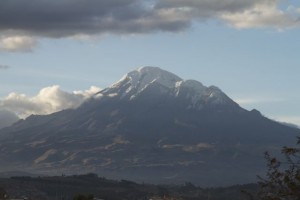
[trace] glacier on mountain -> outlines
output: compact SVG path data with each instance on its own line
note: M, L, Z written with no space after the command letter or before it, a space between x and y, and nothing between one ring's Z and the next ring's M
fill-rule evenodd
M194 108L201 109L203 106L203 104L220 105L236 105L231 99L218 88L214 86L206 87L201 83L197 81L193 80L184 80L174 74L159 68L155 67L145 66L147 67L141 67L128 73L124 76L116 83L100 92L102 94L111 97L117 97L123 99L133 100L146 91L146 89L152 86L156 86L158 94L167 93L177 98L181 98L186 99L189 103L188 108Z

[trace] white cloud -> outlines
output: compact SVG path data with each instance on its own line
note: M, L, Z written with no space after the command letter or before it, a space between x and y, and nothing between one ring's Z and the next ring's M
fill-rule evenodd
M296 125L299 127L300 127L300 116L290 115L283 115L279 116L273 116L273 118L277 121L289 123Z
M11 93L7 96L4 99L0 100L0 107L18 115L21 118L25 118L32 114L39 114L41 115L48 114L59 111L65 109L71 108L75 108L82 104L84 101L100 90L98 87L92 86L89 90L83 91L67 92L62 90L58 85L51 86L41 89L37 95L32 97L25 95L26 94Z
M286 10L282 10L278 8L278 0L271 0L269 1L264 1L256 4L252 7L239 12L233 12L235 13L230 12L224 13L220 15L220 18L224 20L234 27L239 29L250 28L274 28L280 30L290 28L299 27L300 25L298 8L290 5Z
M248 106L250 105L261 104L275 102L280 102L285 101L285 99L276 97L265 97L249 98L245 97L243 98L234 98L234 101L240 105L243 106Z
M80 97L80 95L84 97L84 98L88 98L101 90L100 88L95 86L91 86L90 89L83 91L80 90L72 92L76 95L79 95Z
M35 38L27 36L11 36L5 37L7 36L3 36L1 37L0 38L0 51L7 51L12 52L23 51L21 52L28 51L32 51L32 50L37 44L37 42Z

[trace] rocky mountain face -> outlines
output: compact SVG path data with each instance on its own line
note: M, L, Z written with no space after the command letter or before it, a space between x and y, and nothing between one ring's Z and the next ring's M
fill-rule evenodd
M64 110L50 115L40 116L32 116L0 131L0 170L24 170L37 173L59 174L63 173L72 174L95 172L102 176L113 178L147 182L164 183L180 183L188 181L205 186L212 185L226 185L256 181L256 175L265 173L264 151L279 152L283 145L293 145L300 134L300 130L277 123L262 116L258 110L248 111L242 108L219 89L215 86L207 87L195 80L184 80L173 74L156 67L143 67L126 74L121 80L96 94L78 108L73 110Z

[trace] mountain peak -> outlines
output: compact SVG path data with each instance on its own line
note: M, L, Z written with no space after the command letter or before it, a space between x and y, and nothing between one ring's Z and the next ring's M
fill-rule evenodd
M160 84L168 88L172 88L177 84L175 83L182 80L182 79L175 75L158 67L144 66L146 67L141 67L126 74L121 80L122 81L125 79L129 80L132 87L137 89L139 90L145 88L146 86L155 82Z
M201 109L205 105L231 105L235 107L236 105L231 99L218 88L214 86L206 87L201 83L197 81L193 80L184 80L172 73L164 70L158 67L144 66L146 67L141 67L126 74L117 82L110 87L103 90L101 94L111 97L117 97L123 99L131 100L136 98L142 94L146 95L148 97L158 96L166 94L175 99L185 99L185 103L189 105L188 108L194 108Z
M105 95L113 94L117 94L117 96L121 96L122 98L126 96L130 98L144 91L148 87L157 84L164 88L168 89L175 88L177 82L181 81L183 80L174 74L164 70L158 67L144 66L146 67L141 67L126 74L117 82L110 87L100 92Z

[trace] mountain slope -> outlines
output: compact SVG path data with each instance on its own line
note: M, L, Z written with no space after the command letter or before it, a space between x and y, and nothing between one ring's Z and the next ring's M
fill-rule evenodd
M1 143L0 150L1 166L17 169L26 169L30 171L42 173L73 173L96 172L112 178L120 178L151 182L181 182L190 181L205 185L220 185L238 183L243 183L255 180L257 174L264 170L263 151L268 150L278 150L284 145L292 144L296 136L300 133L299 129L291 128L265 118L257 110L249 111L242 108L215 86L207 87L196 81L190 80L185 81L172 73L153 67L144 67L133 71L125 75L120 81L101 91L77 109L73 110L67 110L44 116L31 116L11 127L1 130L0 139Z

